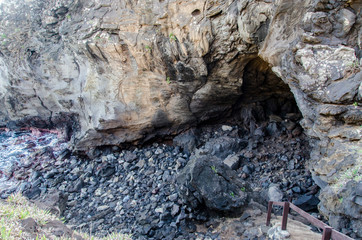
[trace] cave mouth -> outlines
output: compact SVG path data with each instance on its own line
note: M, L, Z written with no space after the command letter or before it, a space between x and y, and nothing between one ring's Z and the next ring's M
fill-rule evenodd
M213 125L222 124L236 125L244 130L249 134L253 135L255 130L267 127L268 132L272 135L272 131L280 130L284 133L298 135L304 131L298 123L303 118L296 102L294 96L289 87L283 80L274 73L268 63L258 57L249 61L245 66L241 74L243 81L242 86L240 90L241 94L228 108L224 104L225 110L216 116L210 117L206 120L199 123L197 127L200 128Z
M242 181L246 187L242 191L246 191L251 200L262 205L267 205L268 201L289 201L307 212L318 212L317 206L319 202L318 195L319 188L315 183L307 166L310 158L310 148L308 136L304 134L299 122L302 117L290 88L273 72L268 63L259 58L255 58L246 64L242 72L243 82L240 96L229 109L229 115L220 114L214 122L202 123L196 128L175 137L173 143L191 156L181 175L179 184L188 190L179 193L194 210L207 213L212 215L214 209L217 216L237 217L227 211L225 206L230 207L235 196L240 198L244 195L236 191L232 184ZM215 174L219 176L228 176L228 183L220 182L218 177L213 178ZM200 171L206 174L195 174L187 178L187 173L194 171ZM225 168L234 171L222 172ZM222 196L223 201L219 201L217 196ZM205 189L219 189L211 191L205 191ZM188 182L194 181L190 186Z
M175 137L174 143L190 153L196 148L195 153L206 155L215 156L225 165L232 169L239 179L246 181L252 191L251 198L263 205L270 201L290 201L307 212L318 212L317 206L319 202L318 195L319 188L313 180L308 164L310 157L310 140L299 123L302 117L292 92L287 84L273 72L268 63L259 58L255 58L246 64L243 71L243 83L240 96L229 109L229 113L220 115L214 121L204 122L198 125L196 130L184 133L185 137Z
M280 123L282 128L286 128L291 134L295 128L298 127L298 131L302 131L298 123L302 116L293 95L288 85L272 71L268 63L259 58L255 58L248 63L244 68L243 77L242 94L232 108L232 119L233 119L240 123L238 124L250 132L252 132L262 125L272 122Z

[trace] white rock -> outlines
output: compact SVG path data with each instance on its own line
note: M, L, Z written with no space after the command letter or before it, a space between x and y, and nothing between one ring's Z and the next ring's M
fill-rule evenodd
M234 129L230 126L226 125L222 125L222 130L225 131L231 131Z
M155 211L157 213L163 213L163 209L161 206L160 208L156 208Z
M105 205L97 207L97 211L101 211L105 210L109 208L109 206Z
M223 162L224 164L230 168L230 169L235 170L239 167L240 161L239 157L235 155L229 155Z
M95 196L100 196L102 194L102 190L103 189L99 188L95 190Z

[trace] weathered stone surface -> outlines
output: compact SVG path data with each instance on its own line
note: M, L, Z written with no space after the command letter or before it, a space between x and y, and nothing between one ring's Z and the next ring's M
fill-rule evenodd
M229 155L223 162L224 164L230 168L230 169L235 170L239 167L240 163L240 159L239 156L233 155Z
M313 195L303 195L299 197L294 201L293 200L293 204L297 206L305 211L309 211L317 209L317 206L319 202L320 202L318 198Z
M54 192L48 194L41 199L34 201L34 204L41 209L49 211L53 214L58 216L62 215L66 207L68 196L58 191L52 191Z
M179 186L179 190L180 194L187 204L194 208L202 207L206 207L212 210L231 213L239 213L247 203L247 195L245 185L246 184L239 181L237 175L232 170L227 167L217 158L209 156L205 156L201 158L192 158L180 173L177 178L177 182Z
M190 154L191 154L193 150L197 147L199 141L197 136L198 134L196 130L193 129L181 134L180 134L173 139L174 146L175 145L181 147L184 151Z
M277 186L273 185L274 186L270 186L267 192L267 195L268 201L281 201L283 197L283 195L279 188Z

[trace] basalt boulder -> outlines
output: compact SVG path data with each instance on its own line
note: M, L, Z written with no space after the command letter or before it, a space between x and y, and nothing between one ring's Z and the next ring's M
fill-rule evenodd
M199 158L193 157L188 163L180 172L177 178L177 183L179 187L179 194L189 206L195 209L202 209L206 208L213 211L227 213L238 213L242 212L243 208L248 202L247 186L245 182L240 181L234 171L224 165L220 159L210 156L204 156Z

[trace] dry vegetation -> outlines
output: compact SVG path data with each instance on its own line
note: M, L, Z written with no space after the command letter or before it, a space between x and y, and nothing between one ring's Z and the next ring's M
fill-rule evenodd
M49 211L42 210L37 207L31 203L24 197L19 194L13 194L5 201L0 201L0 240L21 240L19 239L27 240L31 239L42 240L47 240L51 239L58 240L64 240L77 239L72 237L63 237L59 238L59 237L52 236L48 229L41 228L49 221L54 220L59 220L57 217L49 213ZM81 236L85 239L94 240L130 240L132 236L115 233L110 234L107 236L102 238L91 236L88 234L80 232L75 232L75 235ZM35 237L30 234L23 229L20 221L29 218L34 219L37 224L38 228L38 232Z

